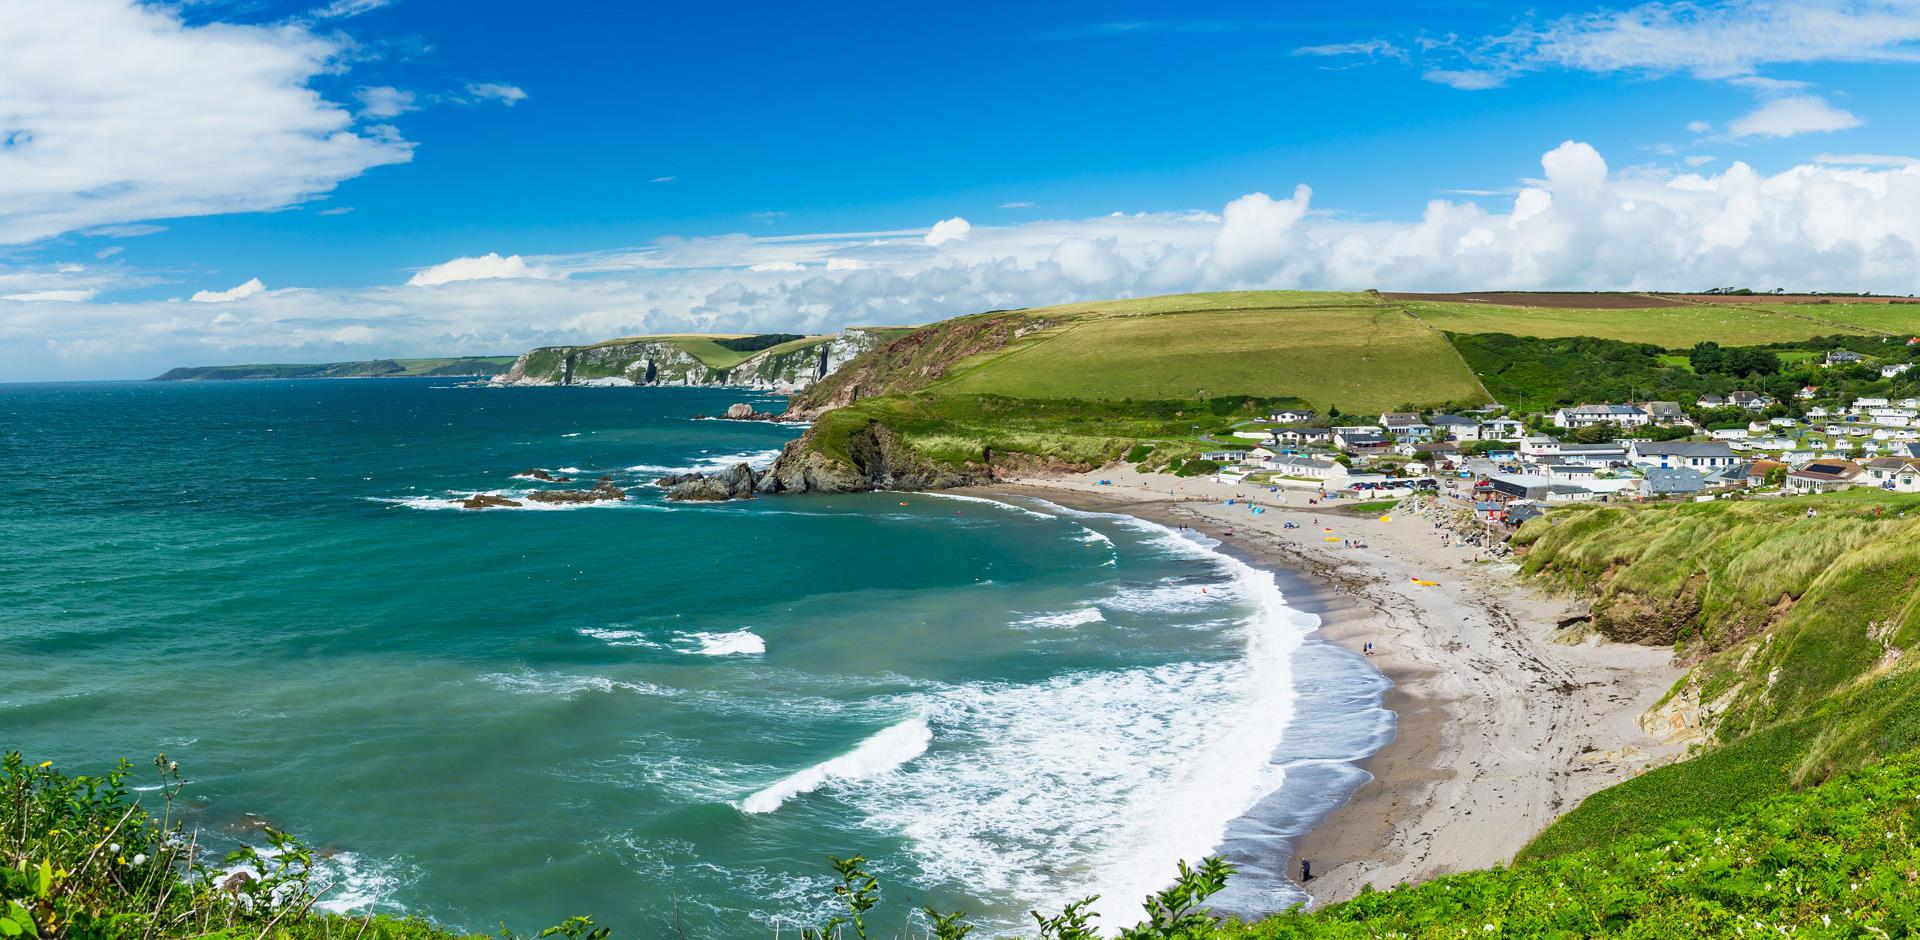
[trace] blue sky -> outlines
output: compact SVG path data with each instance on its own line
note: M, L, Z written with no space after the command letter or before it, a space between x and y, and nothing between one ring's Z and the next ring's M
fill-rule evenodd
M1806 288L1920 290L1900 265L1920 235L1897 221L1919 143L1911 92L1920 73L1920 3L1586 4L638 4L333 0L135 5L125 0L22 0L1 13L0 68L0 180L17 159L16 188L0 183L0 369L0 379L133 374L172 361L516 350L522 344L664 328L829 328L876 319L923 320L979 308L1178 289L1225 287L1643 287L1690 288L1772 277ZM1617 221L1569 214L1578 159L1559 186L1541 184L1544 156L1569 141L1596 153L1613 208L1661 201L1698 237L1669 247L1676 264L1622 266ZM1516 194L1530 187L1557 196L1554 258L1459 254L1516 227ZM1766 180L1768 225L1742 218L1738 160ZM1420 258L1376 267L1323 263L1336 244L1348 251ZM1825 196L1794 169L1828 174L1851 195ZM1837 246L1824 231L1865 226L1873 239ZM925 238L941 219L964 219L961 238ZM1730 223L1773 239L1722 245ZM137 355L111 350L133 327L147 336ZM49 71L75 59L93 66L49 86ZM1719 196L1703 209L1688 178L1706 178ZM1430 201L1463 208L1436 222Z

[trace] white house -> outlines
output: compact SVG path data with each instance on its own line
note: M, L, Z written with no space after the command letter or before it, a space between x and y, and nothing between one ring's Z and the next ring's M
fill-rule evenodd
M1748 436L1747 428L1731 428L1729 429L1717 429L1709 431L1709 435L1715 440L1726 441L1745 440Z
M1315 416L1315 412L1303 409L1284 409L1273 413L1268 417L1271 421L1281 424L1301 424L1312 421Z
M1604 424L1611 424L1621 427L1639 427L1650 423L1650 417L1643 409L1630 405L1601 404L1597 405L1583 405L1556 410L1552 419L1555 427L1573 429Z
M1909 457L1885 456L1868 460L1864 466L1866 481L1883 489L1904 493L1920 492L1920 461Z
M1733 466L1738 459L1726 442L1685 442L1681 441L1659 442L1634 441L1629 446L1628 455L1631 462L1638 466L1661 468L1680 468L1707 471Z
M1284 476L1323 480L1341 480L1349 475L1348 468L1334 461L1292 456L1276 456L1265 459L1264 464L1265 468Z
M1882 365L1879 371L1882 378L1892 378L1901 374L1912 368L1911 363L1898 363L1892 364Z
M1790 472L1787 476L1786 483L1789 490L1796 493L1818 493L1847 488L1856 485L1863 472L1860 466L1844 459L1820 459L1808 463Z

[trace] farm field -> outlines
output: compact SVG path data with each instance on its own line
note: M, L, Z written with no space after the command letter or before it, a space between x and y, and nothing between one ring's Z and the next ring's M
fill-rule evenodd
M1590 336L1627 342L1651 343L1670 349L1683 349L1708 340L1731 346L1792 342L1835 333L1868 333L1877 331L1850 313L1839 316L1813 317L1797 314L1798 308L1724 307L1700 305L1684 305L1644 308L1585 309L1499 306L1490 304L1405 301L1399 305L1435 328L1453 333L1506 333L1523 336L1550 337Z

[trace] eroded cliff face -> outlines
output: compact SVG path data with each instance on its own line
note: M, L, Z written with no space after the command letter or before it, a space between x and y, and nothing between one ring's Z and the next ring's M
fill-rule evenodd
M879 337L865 330L849 329L827 340L796 349L764 351L728 369L713 369L670 340L639 340L579 346L539 347L521 355L508 371L492 380L497 384L513 385L656 386L712 386L741 387L787 392L803 390L880 343Z

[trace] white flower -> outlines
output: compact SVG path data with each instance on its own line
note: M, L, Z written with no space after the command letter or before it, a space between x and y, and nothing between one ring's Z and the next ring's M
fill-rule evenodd
M143 853L138 853L131 859L131 864L135 866L143 865L147 858L147 856Z
M109 846L110 851L116 854L121 851L121 845L118 843L111 843Z

